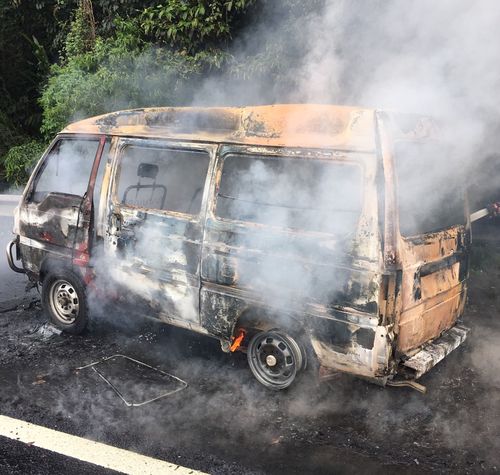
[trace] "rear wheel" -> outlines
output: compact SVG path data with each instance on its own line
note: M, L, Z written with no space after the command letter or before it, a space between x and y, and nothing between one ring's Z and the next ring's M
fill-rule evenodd
M295 380L298 374L306 365L306 359L304 351L299 344L294 338L278 329L257 333L250 341L247 352L248 363L253 374L260 383L269 388L275 390L280 390L289 387Z
M66 332L73 334L81 334L85 329L88 322L88 311L84 285L79 277L73 272L69 270L60 270L49 273L44 279L42 286L42 304L46 314L54 325Z

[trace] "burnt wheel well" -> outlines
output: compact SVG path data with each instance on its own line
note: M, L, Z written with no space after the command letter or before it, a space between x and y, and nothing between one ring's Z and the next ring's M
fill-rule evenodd
M267 331L279 327L287 330L296 335L300 335L304 334L304 325L300 323L297 317L288 314L278 313L260 308L251 308L244 311L237 320L233 329L233 335L238 335L240 329L244 329L248 334L250 336L260 331Z
M68 271L74 273L71 265L63 260L58 259L46 258L42 263L39 274L39 280L42 284L45 278L49 273L57 271Z

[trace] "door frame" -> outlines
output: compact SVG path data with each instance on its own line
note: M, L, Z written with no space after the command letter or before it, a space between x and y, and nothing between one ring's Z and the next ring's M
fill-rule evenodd
M28 269L28 273L37 277L48 260L54 260L64 261L72 266L87 267L89 263L91 245L93 218L93 193L96 177L107 136L103 134L58 134L51 143L42 156L34 169L23 194L19 212L20 221L19 225L20 245L26 250L36 249L40 250L36 258L23 256L23 265ZM30 208L34 205L32 201L33 194L47 162L48 156L62 140L98 140L98 145L89 176L85 193L81 198L78 210L76 229L73 241L65 246L53 245L48 241L38 239L24 235L23 224L31 226Z
M112 144L113 156L112 156L110 177L106 192L107 200L107 217L105 217L105 226L108 230L105 246L107 253L112 252L117 243L113 241L113 236L109 231L113 226L113 220L123 206L117 194L122 155L125 148L131 145L146 147L176 150L189 150L207 152L209 156L209 160L199 213L195 215L173 211L152 209L125 205L128 209L136 209L138 213L142 212L193 223L199 226L200 232L199 254L196 277L197 281L197 300L196 304L197 320L196 322L161 313L161 319L176 326L182 327L203 333L208 333L200 326L200 317L199 306L201 283L201 257L205 228L205 222L210 191L213 181L213 173L217 154L218 144L207 142L185 141L160 138L127 137L115 136Z

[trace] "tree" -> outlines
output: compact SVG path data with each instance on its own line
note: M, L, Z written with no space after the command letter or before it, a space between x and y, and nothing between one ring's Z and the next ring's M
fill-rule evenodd
M101 114L112 110L138 107L187 104L191 99L195 81L200 80L209 70L222 68L227 55L222 47L230 37L233 24L255 0L224 1L214 2L170 0L147 8L134 17L124 18L116 17L114 21L114 33L108 37L101 33L94 39L89 33L92 29L89 23L92 16L85 12L86 2L80 3L68 33L64 47L65 54L62 63L51 67L51 73L40 100L43 111L42 133L47 140L69 122L85 116Z
M140 16L140 23L145 34L149 36L151 40L163 45L167 45L176 50L181 50L191 54L209 50L220 47L222 42L227 47L227 40L231 39L232 32L252 5L257 2L253 0L225 0L221 1L193 0L189 1L179 0L170 0L144 10Z

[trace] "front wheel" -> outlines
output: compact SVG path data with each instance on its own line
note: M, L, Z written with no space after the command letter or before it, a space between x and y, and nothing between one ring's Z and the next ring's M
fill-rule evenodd
M50 273L44 278L42 286L42 305L45 312L55 326L68 333L75 334L81 334L85 329L88 322L88 311L84 285L80 278L73 272L69 270L60 270Z
M289 387L294 381L301 370L305 368L306 364L306 359L305 354L298 342L292 337L277 329L258 333L250 340L247 352L248 363L253 374L259 382L268 388L275 390L280 390Z

